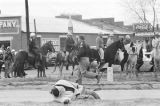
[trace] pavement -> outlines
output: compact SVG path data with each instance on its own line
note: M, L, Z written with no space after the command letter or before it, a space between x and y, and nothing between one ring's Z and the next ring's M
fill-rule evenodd
M50 95L49 91L37 90L1 90L0 93L0 102L8 102L6 103L15 102L38 102L42 103L47 102L52 102L53 100L52 95ZM99 95L102 100L123 100L140 99L160 99L160 90L99 90L101 91L96 91L98 95Z

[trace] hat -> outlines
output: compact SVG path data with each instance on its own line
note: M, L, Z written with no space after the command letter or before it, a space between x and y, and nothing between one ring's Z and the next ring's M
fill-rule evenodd
M85 40L85 37L81 35L81 36L78 37L82 40Z
M4 51L0 50L0 54L4 53L2 52Z
M72 35L72 33L68 32L67 35Z
M126 35L126 39L130 39L130 36L128 35Z
M15 52L14 48L13 50L12 48L11 52Z

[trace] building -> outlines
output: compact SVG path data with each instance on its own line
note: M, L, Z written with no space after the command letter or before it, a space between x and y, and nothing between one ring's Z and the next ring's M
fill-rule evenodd
M22 35L21 30L22 27L21 22L21 16L4 16L2 17L1 15L0 20L0 46L3 45L5 46L5 48L8 46L17 50L23 48L22 45L23 41L21 40L23 39L21 35Z
M66 34L71 31L71 34L72 32L75 39L77 37L75 36L84 35L88 44L92 46L95 46L96 38L98 34L100 32L104 34L105 37L113 32L109 30L103 30L95 26L90 25L86 23L71 19L65 18L46 18L38 17L40 18L36 18L36 26L37 34L40 38L41 36L41 45L48 41L52 41L56 49L56 51L63 50L64 48L64 43L66 38ZM26 28L25 21L22 17L22 35L24 39L26 35ZM35 32L34 27L34 23L33 18L30 18L30 29L31 33ZM24 41L22 42L27 42L25 41ZM23 49L25 49L24 47Z
M66 38L66 34L69 32L73 33L74 38L76 38L76 36L83 35L84 35L88 44L92 46L96 46L96 45L95 41L98 34L99 33L103 33L103 35L105 43L106 43L107 36L113 34L115 38L119 37L121 35L131 34L125 30L123 31L121 27L120 31L118 28L120 27L116 27L112 25L108 24L103 24L103 29L99 26L97 25L103 23L99 22L97 24L89 23L87 22L79 19L82 19L82 17L78 15L75 16L74 15L74 19L70 19L73 17L61 17L55 18L56 17L50 18L41 17L35 18L36 22L36 33L38 44L42 45L46 42L48 41L52 41L56 49L56 51L63 50L65 45L64 44ZM26 25L26 21L24 17L18 16L1 16L0 19L0 46L5 43L5 47L10 46L11 46L12 49L18 50L20 49L27 50L27 42ZM32 35L32 33L35 33L34 22L34 18L30 18L30 30L31 34L29 35ZM104 19L111 21L110 23L115 20L111 19ZM78 19L75 18L79 17Z

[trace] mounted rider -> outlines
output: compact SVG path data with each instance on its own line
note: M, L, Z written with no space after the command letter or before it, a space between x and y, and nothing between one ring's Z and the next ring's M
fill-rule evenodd
M65 60L67 60L69 55L74 48L75 46L75 41L74 41L72 33L68 33L67 36L65 43L65 51L66 53Z
M104 49L103 51L104 45L103 40L102 33L99 33L96 39L96 45L98 52L99 50L100 59L101 57L101 62L105 61L104 60Z
M128 59L129 54L128 53L129 48L130 50L130 45L131 39L129 35L126 35L124 40L123 41L125 46L125 50L123 51L124 53L124 57L122 61L120 63L121 67L125 67L124 66ZM123 72L123 69L122 70Z
M110 46L113 42L113 39L110 37L114 35L110 34L108 37L106 44L106 47Z

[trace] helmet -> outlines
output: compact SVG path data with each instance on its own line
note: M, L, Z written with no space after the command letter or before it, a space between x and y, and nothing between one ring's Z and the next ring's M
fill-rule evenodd
M91 67L95 68L99 66L97 65L99 65L97 61L93 61L91 64Z
M3 54L3 52L4 51L0 50L0 54Z
M13 50L12 48L11 52L15 52L14 48Z
M128 35L126 35L126 39L130 39L130 36Z
M72 35L72 33L68 32L67 35Z

